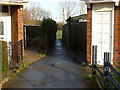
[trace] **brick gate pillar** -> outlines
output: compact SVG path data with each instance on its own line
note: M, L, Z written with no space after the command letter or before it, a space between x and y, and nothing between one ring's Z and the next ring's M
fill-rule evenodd
M14 5L16 6L11 6L11 32L12 36L11 34L12 38L11 36L13 45L12 50L12 60L13 64L16 64L14 65L19 64L20 60L20 54L19 54L21 51L23 56L23 49L24 51L23 44L22 42L22 48L21 50L19 45L20 41L23 42L23 19L22 15L24 14L22 14L23 12L21 8L24 6L18 5Z
M91 55L91 51L92 47L91 49L92 45L92 4L90 9L89 7L87 10L87 59L88 63L91 63L91 57L92 59Z
M115 6L114 13L114 48L113 61L114 66L120 66L120 4L119 6Z

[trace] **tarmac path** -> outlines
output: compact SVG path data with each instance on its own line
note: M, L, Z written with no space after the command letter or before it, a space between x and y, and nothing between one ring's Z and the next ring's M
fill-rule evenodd
M92 82L86 79L88 73L84 67L80 65L80 63L74 61L77 57L74 56L70 51L63 47L61 40L56 40L56 42L55 47L51 49L47 56L41 60L35 63L28 66L28 68L27 68L18 74L12 81L10 81L3 86L5 88L93 88L93 86Z

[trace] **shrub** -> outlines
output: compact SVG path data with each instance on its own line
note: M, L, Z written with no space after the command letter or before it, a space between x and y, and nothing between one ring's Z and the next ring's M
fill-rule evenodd
M44 19L41 25L41 29L43 32L44 36L47 35L48 45L48 46L52 46L54 44L56 37L57 28L57 24L54 20L50 19Z

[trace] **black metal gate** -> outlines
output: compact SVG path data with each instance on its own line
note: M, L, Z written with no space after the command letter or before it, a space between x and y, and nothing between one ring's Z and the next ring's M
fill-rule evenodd
M104 52L104 65L101 67L100 68L97 64L97 46L93 46L92 49L92 69L93 75L97 81L99 85L103 88L115 88L119 90L120 90L120 72L117 71L115 67L111 65L111 63L110 56L111 58L110 54L111 56L110 52Z

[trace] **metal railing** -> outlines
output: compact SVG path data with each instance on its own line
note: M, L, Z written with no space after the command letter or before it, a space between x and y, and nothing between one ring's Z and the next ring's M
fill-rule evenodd
M116 68L111 65L111 63L110 57L111 57L109 52L104 52L104 63L103 67L99 67L97 64L97 46L93 46L92 49L92 72L94 76L94 77L102 88L115 88L119 90L120 90L120 72L119 72L115 69Z

